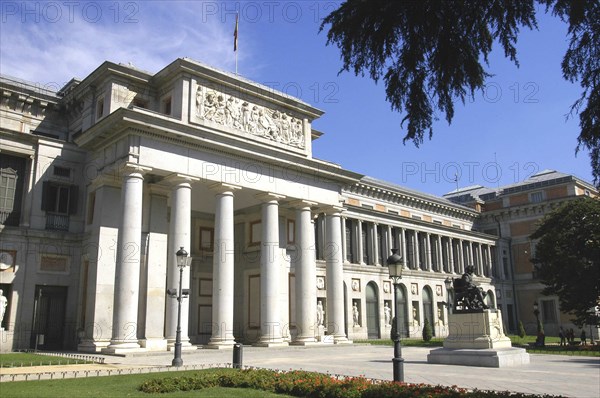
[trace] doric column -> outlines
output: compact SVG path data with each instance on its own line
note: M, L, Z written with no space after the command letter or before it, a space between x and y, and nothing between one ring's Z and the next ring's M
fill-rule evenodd
M486 245L486 254L487 262L488 276L490 276L490 277L494 275L493 269L493 265L491 253L491 247L488 243L488 245Z
M282 266L279 245L279 200L285 196L268 193L258 196L263 201L262 208L262 224L260 270L261 298L260 306L261 322L261 337L256 346L274 346L287 345L282 336L282 326L280 308L279 286L281 282L281 275L280 271Z
M341 220L342 226L341 224L342 240L342 262L346 262L348 257L347 254L347 250L349 249L346 244L347 239L346 232L346 217L342 217Z
M342 208L335 206L326 210L326 248L325 252L326 268L327 290L327 310L328 308L327 324L328 334L333 336L334 343L343 343L348 342L345 332L344 301L344 285L343 264L339 248L341 244L340 220Z
M459 239L459 253L458 251L459 257L459 269L458 273L460 274L464 273L464 262L465 264L464 258L465 254L464 249L464 243L462 239Z
M314 235L312 221L311 205L315 207L316 203L305 201L299 201L292 204L296 209L295 234L296 239L295 274L295 286L296 320L297 334L292 344L304 345L316 342L315 336L317 331L316 308L317 299L316 276L316 263L314 249Z
M482 245L481 243L477 243L477 250L476 248L477 256L477 260L479 272L479 275L482 276L486 273L484 273L483 253L482 249Z
M449 237L448 236L449 254L449 262L448 267L449 265L448 272L451 273L455 273L454 262L454 252L453 254L454 249L454 245L453 238Z
M404 269L408 269L407 249L406 240L406 232L404 228L399 229L401 232L399 237L398 240L401 247L402 256L403 260L403 267Z
M199 179L190 176L179 174L174 174L165 179L172 184L169 232L169 245L167 267L167 289L177 289L179 284L179 270L177 266L176 253L182 246L188 253L192 253L191 242L191 182ZM175 298L168 298L166 309L166 337L169 350L173 349L176 337L178 302ZM189 315L189 298L181 300L181 341L183 347L190 346L188 333ZM182 289L189 289L190 283L190 267L183 268L182 281Z
M361 220L357 220L357 256L358 256L357 260L357 264L365 264L363 260L364 256L364 252L365 248L363 246L362 229L363 231L363 221Z
M232 347L235 342L233 332L234 302L234 191L241 187L223 183L219 183L210 187L217 192L216 194L213 252L212 315L213 329L211 338L208 344L209 348L223 348Z
M373 235L372 233L373 251L373 261L374 265L380 265L381 263L379 253L379 245L378 224L373 222L372 227Z
M418 236L418 231L414 230L414 238L413 242L414 248L414 256L415 264L414 269L420 269L420 244Z
M110 353L126 352L139 349L137 332L138 318L139 291L142 220L143 185L144 181L143 174L151 169L132 164L126 164L122 182L119 232L116 256L116 263L114 292L112 336L110 344L104 351Z
M436 267L435 271L440 272L444 271L443 270L443 253L442 242L442 238L440 235L436 235L435 243L436 249Z
M426 240L425 244L426 254L426 269L427 271L431 271L433 270L432 261L433 260L432 256L431 237L430 233L426 233L425 236L425 240Z

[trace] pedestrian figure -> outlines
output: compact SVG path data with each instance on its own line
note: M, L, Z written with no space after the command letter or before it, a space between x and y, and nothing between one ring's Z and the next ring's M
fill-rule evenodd
M564 332L562 325L559 330L560 346L567 346L566 341L565 330Z
M581 341L582 346L587 344L587 340L585 330L582 330L581 333L580 337Z

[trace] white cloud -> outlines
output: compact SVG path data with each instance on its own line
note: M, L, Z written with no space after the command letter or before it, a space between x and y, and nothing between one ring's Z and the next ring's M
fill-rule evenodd
M105 9L106 17L96 22L84 17L76 12L72 14L75 18L70 18L65 10L62 18L37 18L31 15L3 15L0 27L0 73L47 85L54 86L64 84L73 77L85 77L105 60L132 64L138 68L152 72L156 72L178 57L189 57L231 72L235 69L235 55L233 51L233 35L234 21L216 16L211 18L199 14L202 2L159 2L130 3L139 7L133 17L130 9L128 14L121 10L117 17L114 9ZM239 53L240 61L249 56L250 51L248 46Z

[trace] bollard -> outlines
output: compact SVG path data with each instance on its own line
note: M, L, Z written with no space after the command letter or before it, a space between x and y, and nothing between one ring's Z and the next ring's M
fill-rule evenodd
M235 368L240 369L242 366L243 348L242 344L234 344L233 349L233 368Z

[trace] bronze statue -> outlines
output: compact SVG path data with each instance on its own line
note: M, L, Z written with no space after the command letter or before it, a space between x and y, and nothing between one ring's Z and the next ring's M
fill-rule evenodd
M481 312L489 307L485 303L486 292L473 282L473 275L475 268L473 265L468 265L465 270L465 272L460 279L453 279L454 297L454 312Z

